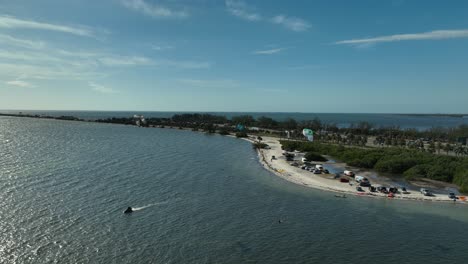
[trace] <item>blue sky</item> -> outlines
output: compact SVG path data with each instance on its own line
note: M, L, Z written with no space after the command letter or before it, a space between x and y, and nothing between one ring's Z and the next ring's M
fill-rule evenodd
M40 1L16 0L0 2L0 109L67 110L236 111L283 112L387 113L468 113L468 1L337 1L292 1L136 0L78 1L44 0Z

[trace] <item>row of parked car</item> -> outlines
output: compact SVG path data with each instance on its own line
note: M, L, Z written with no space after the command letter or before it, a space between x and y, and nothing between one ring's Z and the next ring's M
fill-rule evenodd
M319 164L320 165L314 165L316 166L310 165L303 165L300 167L301 169L309 171L315 174L329 174L329 172L328 170L323 168L323 166Z
M434 196L434 195L430 190L425 188L421 188L420 191L424 196ZM448 198L449 198L453 200L457 200L458 198L455 193L451 192L448 194Z

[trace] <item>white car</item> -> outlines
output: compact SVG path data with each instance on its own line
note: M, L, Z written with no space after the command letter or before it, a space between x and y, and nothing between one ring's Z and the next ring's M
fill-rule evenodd
M431 194L430 190L423 188L421 188L420 191L424 196L432 196L432 192Z

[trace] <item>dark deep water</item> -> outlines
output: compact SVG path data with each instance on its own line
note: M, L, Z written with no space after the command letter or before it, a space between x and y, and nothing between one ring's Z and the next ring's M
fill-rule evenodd
M267 172L259 164L249 142L232 138L170 129L147 129L128 126L22 118L0 117L0 263L377 263L385 261L395 261L401 263L465 263L468 258L468 206L461 205L351 197L339 200L331 193L305 188L285 181ZM130 215L121 213L128 206L137 207L137 211Z

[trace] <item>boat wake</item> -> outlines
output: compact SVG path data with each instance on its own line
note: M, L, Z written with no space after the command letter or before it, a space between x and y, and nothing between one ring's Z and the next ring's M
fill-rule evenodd
M151 207L155 206L162 205L169 203L169 201L164 201L162 202L154 203L150 204L140 207L132 207L133 212L134 211L138 211Z

